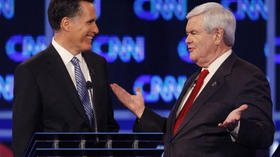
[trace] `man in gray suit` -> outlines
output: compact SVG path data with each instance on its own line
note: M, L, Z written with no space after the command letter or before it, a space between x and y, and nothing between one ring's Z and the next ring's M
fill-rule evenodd
M187 15L188 22L186 28L187 37L185 42L188 46L188 50L190 54L190 59L199 66L199 70L190 77L186 82L179 98L173 107L168 118L163 118L152 111L145 106L143 98L138 88L135 95L131 95L122 88L116 84L111 85L114 92L122 103L138 117L134 126L134 131L156 131L165 132L164 142L165 146L164 156L169 157L254 157L258 148L267 148L272 144L274 135L275 128L272 119L272 105L269 84L263 72L253 65L241 59L233 52L232 48L234 44L236 20L233 14L218 3L210 2L196 7L191 11Z
M13 151L15 157L22 157L34 132L106 132L118 131L119 127L114 118L109 86L108 82L107 63L104 58L90 51L92 47L91 43L93 38L99 31L96 23L96 15L95 8L92 0L51 0L48 11L49 22L54 31L54 36L52 41L47 49L32 57L19 65L15 73L13 115Z

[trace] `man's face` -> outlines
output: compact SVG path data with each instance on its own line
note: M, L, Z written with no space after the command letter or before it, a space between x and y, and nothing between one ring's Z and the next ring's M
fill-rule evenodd
M190 59L195 62L198 66L203 67L208 67L209 65L214 59L216 48L214 41L214 33L212 33L208 34L204 29L202 25L203 21L203 15L196 15L198 16L191 17L188 22L186 27L187 37L185 41L188 46L188 50L190 54Z
M94 7L92 3L83 1L81 1L80 4L81 9L80 14L79 14L72 18L71 23L71 32L70 38L72 39L69 39L72 46L72 50L77 51L75 52L80 52L93 49L92 48L92 40L95 35L99 32L98 28L96 24L96 12Z

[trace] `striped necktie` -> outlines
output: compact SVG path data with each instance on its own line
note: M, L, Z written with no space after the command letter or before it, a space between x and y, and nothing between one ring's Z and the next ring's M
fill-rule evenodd
M80 67L78 58L77 57L73 57L71 61L71 62L74 66L75 72L75 77L76 83L78 94L83 105L85 111L87 115L90 122L90 126L92 126L93 111L91 107L89 95L88 90L86 85L86 81Z

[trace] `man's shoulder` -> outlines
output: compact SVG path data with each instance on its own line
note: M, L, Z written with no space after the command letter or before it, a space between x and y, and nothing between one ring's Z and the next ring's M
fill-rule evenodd
M35 68L37 67L48 60L51 55L52 51L51 52L51 48L49 45L49 47L42 51L32 56L26 60L21 63L20 63L18 67L24 67Z
M253 64L245 60L238 57L237 59L236 66L236 67L242 71L251 73L256 72L258 72L263 73L263 72L260 68Z
M101 62L107 62L105 58L102 56L92 51L86 51L82 53L84 54L82 55L84 55L90 59L93 60Z

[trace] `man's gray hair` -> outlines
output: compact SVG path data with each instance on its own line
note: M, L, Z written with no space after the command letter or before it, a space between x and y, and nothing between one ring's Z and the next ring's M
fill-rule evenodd
M193 9L187 14L186 18L189 19L194 16L200 15L203 14L203 27L207 33L211 33L214 30L218 28L222 28L224 31L224 41L227 46L231 46L231 48L234 44L235 37L236 21L236 20L232 12L231 12L218 3L213 2L209 2L198 6Z

